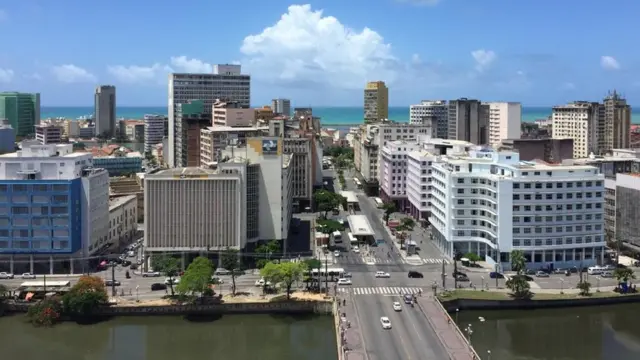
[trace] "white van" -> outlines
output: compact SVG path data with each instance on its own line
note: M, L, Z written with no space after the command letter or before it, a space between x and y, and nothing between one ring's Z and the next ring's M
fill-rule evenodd
M342 241L342 234L340 231L336 231L332 233L335 243L341 243Z
M588 274L591 275L601 275L604 270L604 269L598 266L588 267Z

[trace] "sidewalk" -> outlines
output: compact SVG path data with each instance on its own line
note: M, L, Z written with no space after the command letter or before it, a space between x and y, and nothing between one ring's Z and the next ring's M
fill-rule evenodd
M366 349L363 348L362 336L357 312L355 308L353 298L347 294L343 293L339 294L343 296L337 296L339 302L338 311L341 317L341 335L345 360L363 360L367 358L366 353ZM343 300L346 300L346 305L343 305Z
M407 255L406 250L401 249L400 243L398 242L396 238L391 232L389 228L385 223L384 218L381 218L380 220L385 230L391 239L399 255L405 260L407 264L416 266L423 265L424 263L419 255Z
M445 349L448 353L451 360L465 360L480 359L480 358L461 332L449 315L431 294L425 293L425 295L417 298L417 303L419 308L427 318L431 326L434 330Z

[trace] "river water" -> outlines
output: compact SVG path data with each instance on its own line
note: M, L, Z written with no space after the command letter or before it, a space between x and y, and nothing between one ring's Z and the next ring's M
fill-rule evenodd
M268 360L337 360L335 332L333 326L333 319L329 316L312 316L304 317L261 315L229 315L210 321L195 322L186 320L181 317L122 317L92 325L79 325L72 323L61 323L52 328L36 328L26 322L24 315L0 317L0 359L89 360L185 360L189 359Z
M482 359L500 360L640 360L640 303L611 306L534 310L492 311L461 311L458 315L458 323L461 329L466 329L470 323L472 328L471 340L472 344ZM491 351L490 358L487 351Z

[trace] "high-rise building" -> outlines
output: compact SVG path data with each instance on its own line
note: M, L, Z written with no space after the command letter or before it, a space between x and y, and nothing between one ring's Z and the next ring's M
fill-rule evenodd
M388 119L389 113L388 106L389 100L389 93L388 89L383 81L377 81L373 82L368 82L364 91L364 120L365 124L378 122L384 119Z
M487 257L500 264L501 269L510 270L510 254L512 250L522 250L528 268L538 268L553 263L555 268L586 267L603 263L605 250L604 227L604 176L593 166L553 165L520 161L517 152L498 152L479 147L466 155L454 156L442 156L432 163L431 204L429 220L434 242L450 258L458 254L474 253L483 258Z
M203 100L194 100L187 103L180 103L177 107L175 122L175 164L180 167L195 167L200 166L200 134L201 130L212 125L211 120L212 115L210 111L206 113Z
M15 146L16 136L15 131L7 119L0 119L0 155L6 153L15 151Z
M283 115L289 117L291 116L291 103L289 99L285 99L280 98L276 99L272 99L272 108L274 113L278 115Z
M35 138L39 143L43 145L52 144L58 144L62 142L63 129L61 126L46 124L40 124L35 126Z
M0 92L0 119L7 119L18 137L24 137L28 135L33 134L35 125L40 123L40 93Z
M95 130L97 136L104 136L110 138L116 136L117 127L116 120L116 90L115 86L109 85L103 85L96 87L94 99L94 112Z
M513 102L490 102L485 104L489 106L488 137L488 144L491 146L498 146L503 139L519 139L521 131L521 103Z
M554 106L552 110L552 139L573 138L573 158L586 158L590 153L599 154L599 143L600 135L599 130L602 117L603 118L604 107L600 104L595 102L578 101L569 104Z
M22 151L0 155L0 268L4 271L14 273L81 273L89 271L84 260L96 249L107 242L108 230L108 218L109 180L107 170L92 167L92 155L88 153L74 153L72 144L43 145L31 140L22 142Z
M292 181L289 171L290 156L283 153L283 139L274 137L249 138L244 146L234 146L223 151L218 162L211 168L176 168L145 176L145 208L145 247L146 255L168 252L183 252L191 256L204 251L218 252L228 248L245 250L248 244L254 244L259 240L284 240L283 249L287 249L286 243L291 215L291 191Z
M603 99L604 110L604 117L599 131L601 139L599 152L602 154L611 152L614 149L622 149L630 147L631 113L632 113L630 105L628 105L626 99L621 97L615 90Z
M203 100L205 114L210 114L215 100L237 101L242 108L250 108L250 75L241 74L241 65L214 65L212 73L199 74L175 73L169 74L168 95L168 149L163 149L165 160L170 167L178 166L176 160L176 114L178 110L178 105L187 103L192 100Z
M254 125L255 121L255 113L254 109L246 108L242 108L238 102L232 101L216 101L213 106L212 113L212 123L214 126L218 125L222 126L239 127L250 127Z
M433 129L434 137L442 139L448 139L448 111L447 102L444 100L423 100L420 104L412 105L410 107L410 124L431 124Z
M463 98L449 101L448 110L448 139L465 141L480 145L488 144L489 105L483 104L478 100Z
M143 119L144 123L144 153L151 153L154 146L162 142L166 131L165 127L166 117L161 115L154 115L146 114Z

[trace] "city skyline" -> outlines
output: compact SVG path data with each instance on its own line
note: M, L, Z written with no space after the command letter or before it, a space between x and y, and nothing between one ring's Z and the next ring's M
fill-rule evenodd
M93 88L101 84L116 85L122 105L160 105L166 98L167 74L171 72L211 72L213 63L241 63L244 73L252 75L252 96L256 103L268 103L274 97L290 98L296 104L352 106L362 104L361 91L368 81L385 81L389 87L390 106L405 106L426 99L452 99L464 96L489 101L519 101L530 106L546 106L578 99L599 99L615 87L632 103L640 103L640 89L635 66L636 51L627 45L625 34L633 33L632 14L640 5L630 1L622 1L614 8L575 7L571 1L551 5L519 3L497 0L474 4L463 4L449 0L433 1L387 0L374 4L358 0L347 3L335 1L295 5L288 1L275 1L268 4L252 1L229 4L210 4L205 1L193 0L182 6L181 17L172 17L173 27L140 27L118 26L136 22L141 10L149 18L167 18L175 7L161 5L150 8L117 0L107 5L73 1L54 5L41 1L19 2L0 6L0 28L21 25L25 30L7 39L8 52L0 57L0 86L5 90L43 93L43 106L79 106L91 104ZM223 38L201 33L206 42L185 41L185 34L197 34L199 25L213 13L227 13L239 9L254 9L243 14L244 20L217 18L227 33ZM70 26L57 26L62 22L87 18L115 24L106 31L87 34ZM508 16L513 13L526 13L529 19L540 19L531 26L520 24L521 18ZM598 28L571 26L573 17L583 23L598 22ZM589 38L592 46L584 48L570 38ZM490 15L501 19L495 22L484 21ZM21 47L20 43L30 43L35 46ZM400 25L392 19L403 19Z

